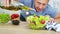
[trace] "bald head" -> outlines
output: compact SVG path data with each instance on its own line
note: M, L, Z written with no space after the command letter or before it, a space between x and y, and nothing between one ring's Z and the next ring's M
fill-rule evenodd
M48 1L50 0L46 0Z
M44 3L48 3L50 1L48 0L35 0L33 1L38 1Z

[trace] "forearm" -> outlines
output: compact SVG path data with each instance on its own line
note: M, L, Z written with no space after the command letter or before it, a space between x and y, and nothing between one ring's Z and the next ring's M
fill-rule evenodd
M58 18L54 20L57 22L60 23L60 18Z
M57 13L59 14L55 17L55 21L59 23L60 23L60 13Z

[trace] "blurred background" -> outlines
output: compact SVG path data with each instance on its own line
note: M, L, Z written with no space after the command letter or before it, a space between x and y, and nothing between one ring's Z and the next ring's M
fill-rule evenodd
M60 11L60 0L49 0L49 3L52 7L57 9L59 13ZM13 1L17 1L18 2L20 0L0 0L0 7L2 2L4 3L4 5L10 6L8 5L11 3L13 3ZM6 3L7 3L8 4L6 4Z
M57 9L59 13L60 11L60 0L50 0L49 3L52 7Z

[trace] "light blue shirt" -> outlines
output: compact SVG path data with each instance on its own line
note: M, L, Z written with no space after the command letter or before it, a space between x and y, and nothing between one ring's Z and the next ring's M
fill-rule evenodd
M48 15L53 18L57 15L57 11L50 6L51 5L47 5L47 6L43 11L39 12L38 12L31 10L29 11L29 15L36 14L38 16L43 15L45 15L43 16ZM35 9L34 6L34 1L32 0L19 0L19 2L23 3L25 5ZM26 18L27 14L26 16L26 11L22 10L22 12L21 13L24 18Z

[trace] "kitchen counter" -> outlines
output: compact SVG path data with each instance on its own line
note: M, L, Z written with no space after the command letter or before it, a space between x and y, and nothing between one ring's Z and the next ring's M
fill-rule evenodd
M2 25L0 25L0 34L60 34L60 33L53 31L41 30L36 30L30 29L29 24L25 22L20 22L20 24L18 25L13 25L10 23Z

